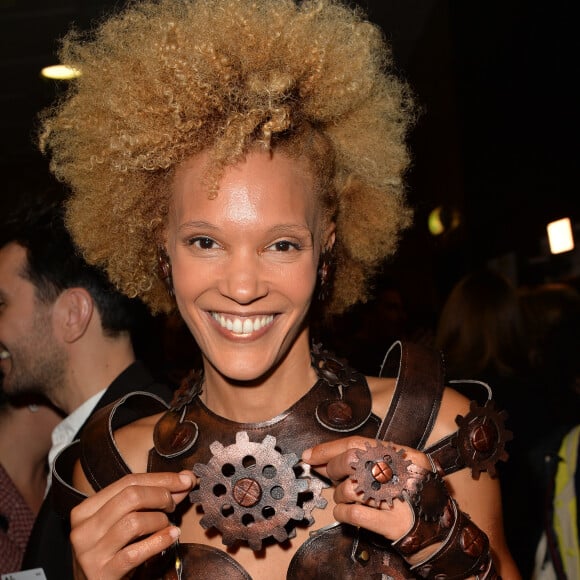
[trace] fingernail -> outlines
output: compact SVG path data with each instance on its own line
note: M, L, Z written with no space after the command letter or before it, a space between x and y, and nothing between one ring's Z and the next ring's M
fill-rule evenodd
M181 534L181 530L179 527L173 526L169 528L169 533L170 537L176 540Z
M310 459L312 454L312 450L310 449L306 449L302 454L302 460L306 462L308 462Z
M193 481L192 477L190 475L184 474L180 474L179 477L181 482L185 485L191 485Z

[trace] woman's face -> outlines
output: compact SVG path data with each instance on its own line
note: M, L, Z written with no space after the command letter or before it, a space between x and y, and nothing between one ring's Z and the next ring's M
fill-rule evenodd
M243 161L226 169L220 181L217 197L210 199L204 177L208 158L206 154L196 155L177 169L173 184L172 203L167 230L167 250L171 261L176 300L180 312L200 347L206 361L231 381L249 381L259 379L282 360L291 360L300 350L296 345L308 345L308 334L304 324L315 287L321 236L321 213L316 200L313 177L305 161L293 159L279 152L253 151Z

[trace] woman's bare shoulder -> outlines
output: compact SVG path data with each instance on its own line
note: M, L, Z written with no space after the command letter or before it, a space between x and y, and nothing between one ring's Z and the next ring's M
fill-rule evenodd
M430 437L427 442L427 446L429 446L457 430L458 426L456 419L459 415L464 416L469 412L470 404L470 400L462 394L450 387L446 387L443 392L440 408Z
M146 472L147 466L148 453L153 446L153 431L162 414L158 414L139 419L117 430L114 434L115 442L124 460L133 473Z

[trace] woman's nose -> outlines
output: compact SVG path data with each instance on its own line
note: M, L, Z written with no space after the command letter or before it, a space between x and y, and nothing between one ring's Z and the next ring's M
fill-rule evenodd
M224 269L224 273L220 285L220 292L224 295L241 304L249 304L260 298L264 297L268 292L268 285L265 276L264 265L260 256L255 253L249 252L240 252L230 256Z

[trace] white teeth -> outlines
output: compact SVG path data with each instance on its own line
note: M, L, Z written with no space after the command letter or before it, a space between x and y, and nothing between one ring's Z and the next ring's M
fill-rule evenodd
M235 334L242 335L247 335L257 331L272 323L274 316L272 315L266 315L254 318L228 318L222 314L212 313L212 317L224 328Z
M0 351L0 360L2 360L7 359L11 357L10 353L6 350L2 350L4 351Z

